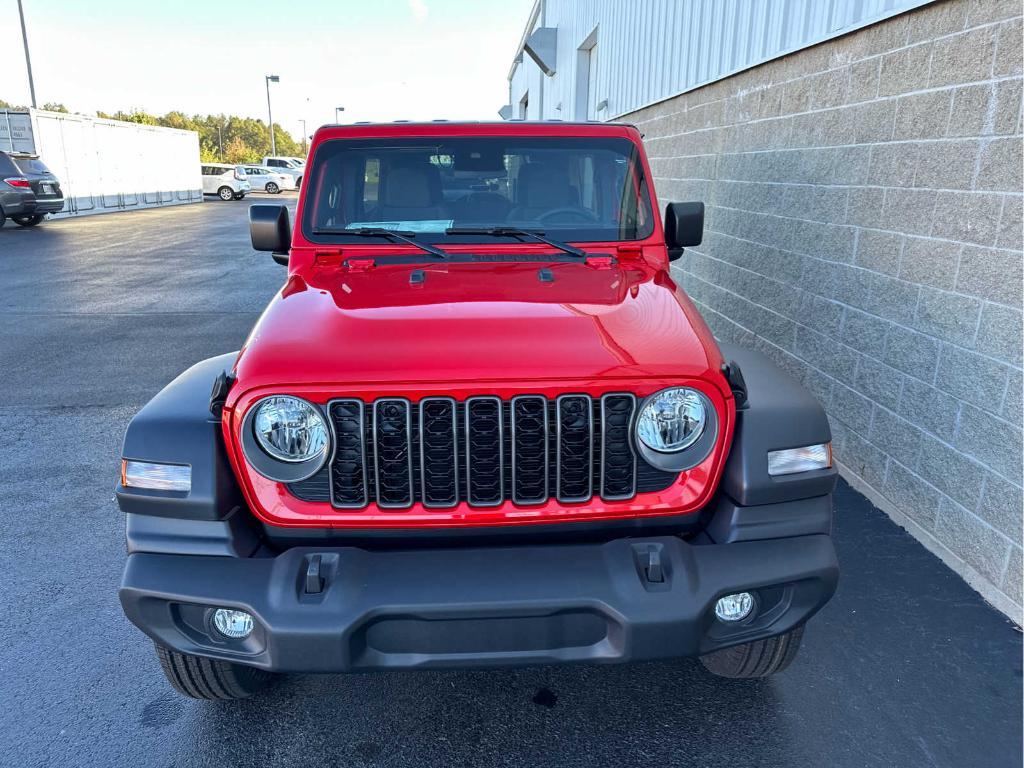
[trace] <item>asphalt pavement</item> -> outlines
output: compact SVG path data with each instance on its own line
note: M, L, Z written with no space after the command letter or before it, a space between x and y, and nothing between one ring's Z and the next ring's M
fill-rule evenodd
M236 349L284 277L284 269L249 247L245 213L256 196L241 200L48 222L30 231L9 224L0 231L0 633L0 766L587 766L1021 766L1021 635L1014 626L864 498L842 483L836 495L836 540L843 574L837 596L808 627L801 652L790 670L765 681L730 681L712 677L694 660L615 666L535 667L515 670L402 672L286 678L251 701L209 704L181 698L166 685L148 640L123 617L116 594L124 558L123 521L113 497L121 437L131 415L175 375L200 359Z

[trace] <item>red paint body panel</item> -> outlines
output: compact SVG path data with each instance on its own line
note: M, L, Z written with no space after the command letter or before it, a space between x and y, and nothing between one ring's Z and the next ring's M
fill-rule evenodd
M721 372L722 358L710 332L688 298L670 277L660 218L655 216L654 232L645 241L585 243L587 252L615 257L613 262L424 263L413 265L344 266L344 260L385 254L415 254L417 249L400 245L315 246L295 227L287 282L256 324L235 365L236 382L225 405L223 427L232 462L251 510L265 521L278 526L388 528L506 525L629 518L693 512L707 503L718 483L731 442L735 416L732 394ZM275 393L296 394L319 404L344 395L370 400L397 394L415 401L432 394L449 396L541 394L632 392L639 397L676 384L698 387L711 399L720 420L719 440L708 458L664 491L639 495L625 502L606 502L597 497L584 504L549 503L526 507L507 502L495 508L426 509L418 504L407 510L380 510L374 503L361 510L345 510L297 499L282 485L265 479L250 468L241 453L238 432L245 412L258 398ZM651 179L637 131L627 126L587 124L437 124L335 127L318 130L311 151L312 163L321 142L346 138L440 135L625 136L637 144L647 179ZM444 245L450 252L553 254L546 245L488 243L484 237L478 245ZM425 272L425 281L415 286L409 281L413 268ZM555 280L541 283L537 273L545 265ZM304 192L297 213L301 221Z

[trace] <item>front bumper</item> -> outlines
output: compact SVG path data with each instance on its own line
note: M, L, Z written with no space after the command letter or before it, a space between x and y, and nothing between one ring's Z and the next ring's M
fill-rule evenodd
M354 547L290 549L275 557L255 558L136 553L129 556L119 595L128 619L159 643L185 653L218 658L280 672L336 672L382 668L474 667L586 661L605 663L699 655L728 646L783 633L803 623L826 603L836 588L838 567L831 538L825 534L771 540L697 546L671 536L623 538L604 543L373 551ZM256 629L245 641L218 639L209 622L210 606L241 608L256 617ZM751 618L731 626L714 619L713 606L719 596L740 591L754 591L759 606ZM660 566L661 582L651 570L652 552ZM317 555L321 564L314 579L308 575Z

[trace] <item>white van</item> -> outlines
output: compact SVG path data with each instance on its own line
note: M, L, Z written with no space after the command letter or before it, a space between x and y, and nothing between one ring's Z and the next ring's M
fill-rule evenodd
M293 176L295 179L296 188L300 186L305 170L306 161L302 158L287 156L268 156L263 158L262 165L278 173L286 173Z
M214 164L202 164L201 169L203 189L203 194L214 194L226 201L243 199L251 189L251 185L245 173L244 167L240 165Z

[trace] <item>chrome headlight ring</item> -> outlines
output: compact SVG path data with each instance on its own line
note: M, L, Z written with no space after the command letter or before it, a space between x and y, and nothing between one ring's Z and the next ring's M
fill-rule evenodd
M276 482L285 483L299 482L315 475L329 460L333 452L334 440L329 418L320 407L301 398L283 394L264 397L254 403L248 410L243 420L241 431L242 451L248 463L261 475ZM309 458L287 459L284 452L273 455L274 447L265 437L262 441L257 435L256 422L262 407L275 405L275 401L291 401L278 404L300 409L307 409L306 418L313 413L322 424L312 425L314 430L321 429L322 435L318 431Z
M650 465L660 470L670 472L681 472L693 468L705 460L713 449L718 437L718 420L716 410L708 397L698 389L690 387L670 387L658 391L644 398L636 412L633 429L633 441L638 454ZM658 450L645 443L640 434L640 425L645 409L652 405L659 397L674 391L683 391L695 397L703 409L704 422L698 435L691 440L685 441L682 447L676 450Z

